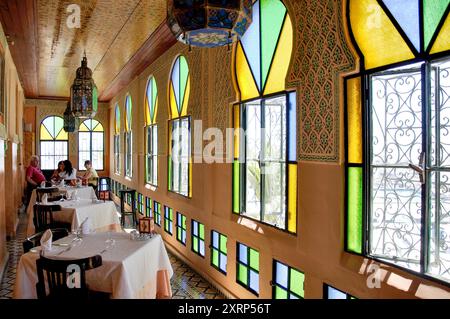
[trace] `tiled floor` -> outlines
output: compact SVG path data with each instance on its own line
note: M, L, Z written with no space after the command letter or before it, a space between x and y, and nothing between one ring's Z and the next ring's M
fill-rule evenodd
M174 275L171 280L173 299L223 299L224 297L220 292L215 289L205 280L198 274L177 258L169 253L170 260L174 271ZM13 291L16 274L16 267L21 255L23 254L22 243L26 236L26 215L20 215L20 224L19 224L17 237L9 241L7 245L10 256L7 267L0 285L0 299L11 299Z

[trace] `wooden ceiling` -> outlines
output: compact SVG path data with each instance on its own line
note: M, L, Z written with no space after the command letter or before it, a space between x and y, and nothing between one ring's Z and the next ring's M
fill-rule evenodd
M77 69L80 65L84 50L88 59L88 65L93 71L93 76L100 93L100 100L104 102L108 101L165 51L176 42L165 22L167 6L167 0L1 0L0 5L0 19L9 43L11 52L19 73L27 98L67 99ZM81 9L81 28L69 28L66 22L71 12L66 12L70 4L78 4Z

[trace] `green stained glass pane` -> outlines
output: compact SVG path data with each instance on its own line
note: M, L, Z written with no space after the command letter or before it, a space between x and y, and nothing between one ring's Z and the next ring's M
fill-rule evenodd
M259 252L253 249L250 249L250 267L257 271L259 271Z
M177 228L177 239L180 240L182 239L181 233L181 229L179 228Z
M182 228L185 229L186 229L186 218L183 214L182 219Z
M286 13L286 9L284 5L281 1L267 0L261 0L261 36L262 58L261 64L262 66L262 86L264 87L269 74L270 68L276 49ZM284 79L279 79L280 81L284 81Z
M198 242L198 238L194 236L193 239L193 248L194 252L198 253L198 249L199 245Z
M238 281L246 285L248 284L248 274L247 267L241 264L239 264L238 273Z
M169 211L169 216L170 220L173 220L173 209L170 208Z
M362 199L363 195L362 178L362 167L350 167L348 170L348 195L347 238L347 250L357 253L362 253L362 232L363 228L362 219Z
M240 212L240 166L239 161L235 160L233 164L233 212L237 214L241 213Z
M216 265L214 266L219 267L219 252L215 249L212 250L213 265Z
M172 191L172 162L172 158L169 154L168 161L168 190L171 191Z
M223 235L220 235L220 251L224 253L225 254L227 254L227 237Z
M287 291L277 286L276 285L275 295L275 299L288 299L288 296Z
M55 131L54 129L55 134L55 138L63 128L64 124L64 120L60 117L54 117L54 125Z
M431 40L446 10L446 9L450 2L450 0L424 0L423 6L424 18L424 32L425 48L428 48Z
M294 269L291 269L290 288L291 291L303 298L304 298L304 274Z
M205 236L204 238L204 226L203 224L199 224L199 232L200 236L199 234L200 239L204 240Z
M186 61L185 57L181 56L180 59L180 104L179 106L180 110L179 110L181 113L181 109L184 103L184 101L186 90L188 79L188 73L189 73L187 61Z
M93 92L93 109L96 113L98 109L98 92L97 87L94 87Z

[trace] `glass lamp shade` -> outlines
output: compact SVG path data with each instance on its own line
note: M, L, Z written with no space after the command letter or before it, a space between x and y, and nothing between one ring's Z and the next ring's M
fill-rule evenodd
M77 69L76 77L71 88L71 96L70 105L72 114L77 118L92 118L96 115L98 108L98 93L97 88L92 77L92 72L87 66L87 59L85 56L82 61L81 67Z
M168 0L168 24L172 32L179 41L192 46L208 48L226 45L235 42L241 38L252 22L252 8L253 0Z
M70 104L70 102L68 102L67 107L64 113L64 124L63 128L67 133L71 133L75 132L76 128L76 119L73 115L71 111Z

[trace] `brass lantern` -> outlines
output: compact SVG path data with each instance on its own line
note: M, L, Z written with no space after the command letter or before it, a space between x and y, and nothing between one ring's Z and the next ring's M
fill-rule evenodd
M63 129L68 133L72 133L76 131L76 119L71 112L70 103L69 101L67 104L67 107L65 111L63 116L64 120L64 124Z
M176 38L180 41L191 46L204 47L208 48L226 45L239 40L244 34L252 22L252 6L254 1L249 0L168 0L168 24Z
M98 93L97 88L92 77L92 71L88 68L88 64L86 54L81 63L81 67L77 69L76 77L71 88L70 107L72 113L74 117L84 119L88 118L92 118L96 115L98 108Z

